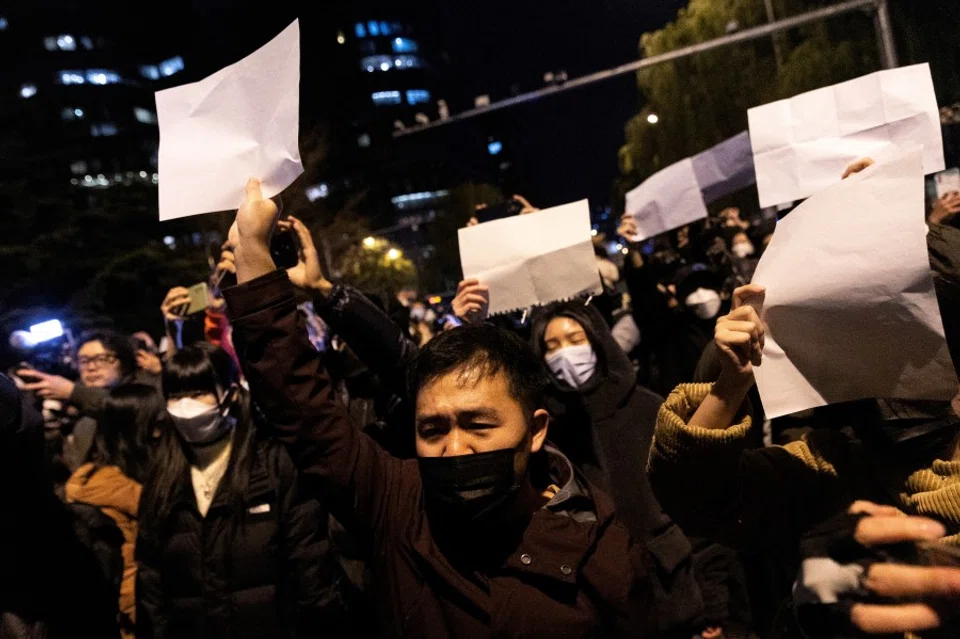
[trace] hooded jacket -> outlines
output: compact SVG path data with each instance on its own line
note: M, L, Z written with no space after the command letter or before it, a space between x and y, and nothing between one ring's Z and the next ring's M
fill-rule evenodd
M135 621L135 595L136 565L134 554L137 532L137 515L141 489L141 484L126 476L117 466L98 466L92 463L82 465L70 478L64 488L67 502L88 504L99 509L116 523L123 536L122 554L123 558L123 575L120 587L119 604L120 613L126 615L131 623Z
M444 522L428 516L417 461L393 458L349 423L343 407L333 398L331 383L298 318L292 287L284 271L277 271L225 291L237 345L255 397L278 438L286 444L300 470L317 481L330 502L333 515L370 538L382 634L392 637L646 637L652 617L646 551L632 540L626 527L614 517L612 501L582 482L556 474L562 488L552 502L534 513L524 527L485 538L499 546L498 560L491 562L483 544L461 541L452 545L460 553L446 553L440 540ZM457 560L474 550L488 559L481 565L466 566ZM552 469L568 465L564 457L547 454Z
M591 306L578 301L551 305L533 317L532 325L533 347L541 358L545 356L544 337L548 323L556 317L568 317L583 326L597 358L597 372L582 388L576 389L553 377L547 407L552 417L549 439L580 468L591 482L613 496L618 516L627 524L635 538L645 541L657 566L656 592L661 633L692 634L704 610L698 587L693 575L690 544L681 529L664 513L652 491L645 469L662 398L637 384L633 365L614 339L601 314Z

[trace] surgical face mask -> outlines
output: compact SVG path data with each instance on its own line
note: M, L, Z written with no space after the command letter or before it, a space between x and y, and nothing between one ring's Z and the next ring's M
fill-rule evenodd
M426 501L430 507L457 523L478 523L495 519L518 492L520 481L516 478L514 469L515 449L503 449L489 452L450 457L418 457L418 463Z
M168 402L167 411L175 427L183 439L189 444L200 446L211 444L222 440L234 427L237 421L229 415L229 406L225 408L210 405L192 398L186 397Z
M410 316L411 320L421 322L424 318L426 313L426 309L421 307L415 307L410 310Z
M546 356L545 361L555 377L572 387L578 389L594 376L597 365L597 357L592 347L588 344L564 347Z
M705 320L711 319L717 316L721 307L722 301L717 291L711 289L699 288L688 296L684 302L687 308L699 318Z
M749 256L754 254L754 247L749 243L744 242L740 242L733 245L732 251L738 258L743 259Z

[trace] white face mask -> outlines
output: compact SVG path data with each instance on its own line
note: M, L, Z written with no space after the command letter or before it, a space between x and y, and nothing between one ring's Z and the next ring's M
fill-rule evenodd
M738 258L743 259L749 256L754 254L754 247L749 243L743 242L733 244L732 251Z
M704 320L711 319L717 316L721 307L722 303L720 296L716 291L711 289L699 288L688 296L684 302L687 308L699 318Z
M167 411L175 427L185 441L190 444L201 445L213 443L222 439L235 425L235 420L224 413L228 412L218 406L214 406L189 397L168 401Z
M593 377L597 366L597 357L590 344L585 344L562 348L546 356L545 361L555 377L573 387L578 389Z

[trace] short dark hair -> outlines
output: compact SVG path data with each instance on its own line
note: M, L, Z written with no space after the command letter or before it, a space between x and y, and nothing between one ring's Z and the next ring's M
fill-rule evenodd
M543 406L545 393L549 380L544 364L529 345L514 334L489 324L479 324L460 327L438 335L426 345L413 362L409 374L409 387L414 398L425 385L451 372L462 369L477 370L483 374L492 376L502 372L506 375L511 396L519 402L529 414Z
M137 370L136 358L132 338L111 330L100 330L84 333L77 343L77 350L92 342L100 342L105 349L115 354L120 362L121 374L124 378L132 376Z

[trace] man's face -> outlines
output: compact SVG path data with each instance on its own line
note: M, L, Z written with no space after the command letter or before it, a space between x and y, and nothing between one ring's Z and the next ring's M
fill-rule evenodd
M110 388L118 384L122 378L120 362L116 354L107 350L100 341L91 341L82 345L78 351L77 359L79 367L81 380L85 386L97 388Z
M422 457L447 457L473 454L513 448L517 453L515 469L520 477L525 472L529 455L540 450L546 437L549 416L545 410L540 409L527 416L522 406L510 393L506 374L487 375L481 370L468 370L461 369L449 373L423 386L417 395L416 420L416 453Z

